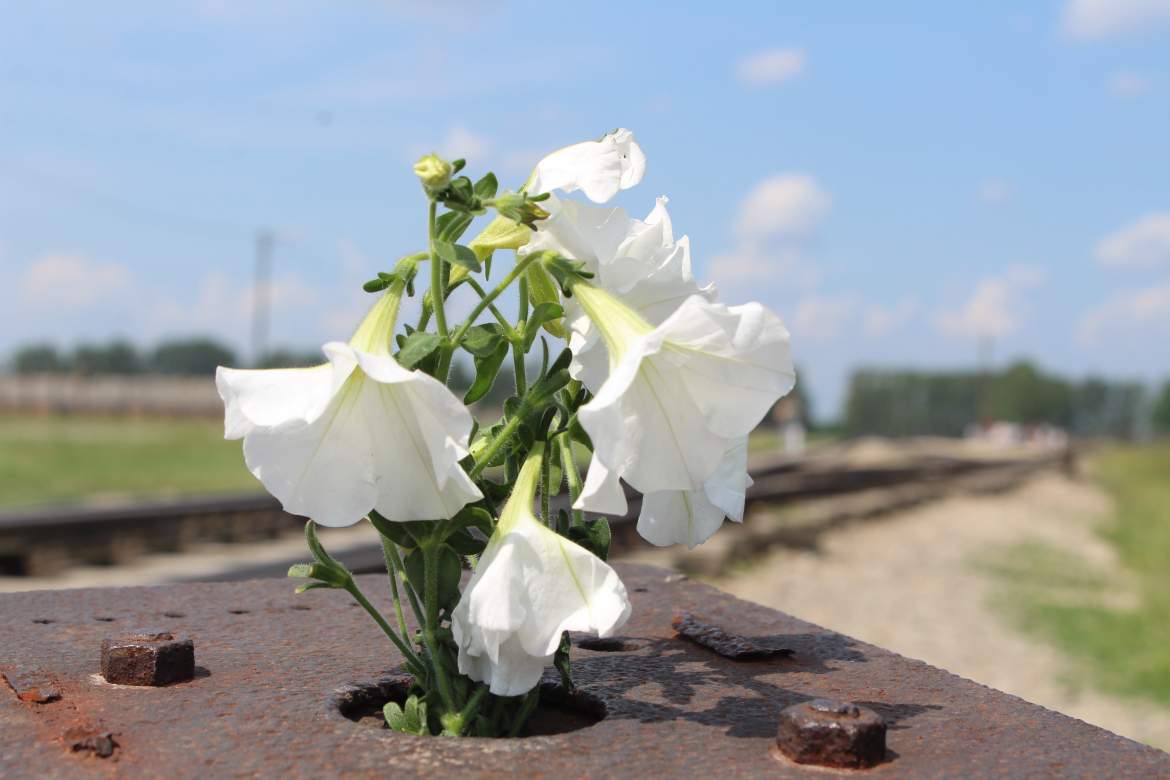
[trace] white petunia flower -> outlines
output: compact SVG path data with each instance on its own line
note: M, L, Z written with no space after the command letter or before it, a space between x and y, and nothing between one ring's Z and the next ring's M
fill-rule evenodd
M554 215L542 222L524 252L550 250L582 262L586 270L595 274L592 284L612 294L652 325L662 324L689 296L698 295L713 301L715 294L714 285L699 286L692 275L689 237L674 238L671 220L666 209L667 198L658 198L654 208L644 221L631 218L624 209L599 207L570 201L556 201L549 209ZM573 297L564 301L571 330L569 346L573 353L572 374L595 393L608 376L606 349L600 333Z
M516 697L533 689L554 657L563 631L587 631L602 637L610 636L628 620L631 609L626 590L613 568L591 553L548 528L535 517L532 510L543 450L538 444L526 460L498 523L452 616L452 632L458 647L458 670L474 680L488 683L491 694Z
M747 438L743 437L730 446L716 470L698 490L679 490L650 492L643 496L637 527L639 534L648 541L658 546L684 544L693 549L718 531L725 516L736 522L742 522L745 502L746 489L753 483L747 471Z
M591 200L597 203L607 202L620 191L635 186L645 175L646 159L631 130L621 128L605 135L598 141L581 142L558 150L544 157L537 165L526 186L529 194L541 194L558 189L567 193L580 189Z
M577 508L623 515L627 506L619 477L646 495L664 491L700 491L720 498L717 504L735 505L725 494L739 489L737 481L718 479L709 493L707 484L727 459L727 454L756 426L773 404L793 387L795 375L789 350L789 333L777 317L757 302L731 308L693 295L659 325L653 325L610 293L583 282L573 287L574 297L604 339L609 365L608 377L590 402L578 410L579 419L594 444L594 455Z
M328 363L305 369L243 370L218 367L216 385L225 405L225 439L243 439L247 466L289 513L308 516L321 525L340 526L355 523L373 509L392 521L450 518L468 503L483 496L458 463L466 454L473 421L467 409L442 383L420 371L403 369L388 352L401 290L385 294L372 309L349 343L331 342L322 347Z

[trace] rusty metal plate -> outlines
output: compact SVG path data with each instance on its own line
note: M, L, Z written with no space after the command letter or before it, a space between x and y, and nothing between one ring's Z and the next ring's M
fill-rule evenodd
M10 778L282 776L286 777L467 775L529 777L823 777L828 770L791 764L773 750L781 709L820 697L853 702L882 715L888 727L886 757L878 766L852 774L876 777L1170 777L1170 755L958 677L651 567L619 566L634 602L634 614L618 641L574 649L573 669L581 689L604 703L606 718L570 733L506 740L421 738L356 724L337 711L337 690L383 678L400 660L366 615L338 591L313 591L296 597L288 580L26 593L0 596L0 671L10 678L48 675L61 698L43 703L23 702L12 689L0 689L0 776ZM109 685L98 676L102 637L146 624L191 636L198 668L194 680L160 688ZM671 617L689 612L740 636L794 651L791 656L735 661L676 636ZM388 605L384 577L369 575L360 584L382 606Z

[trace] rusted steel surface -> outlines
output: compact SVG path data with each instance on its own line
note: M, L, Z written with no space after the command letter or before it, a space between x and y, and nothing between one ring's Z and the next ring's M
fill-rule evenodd
M851 703L825 699L814 700L792 705L781 711L777 737L777 749L785 757L798 763L839 768L868 768L880 764L886 757L886 740L887 728L883 718L871 709Z
M3 644L0 672L45 669L53 674L62 698L34 705L0 689L0 776L7 778L319 776L430 776L439 774L524 777L819 777L827 770L807 767L773 755L781 710L822 697L852 702L878 713L889 727L884 761L863 775L877 777L1170 777L1170 755L930 667L657 569L621 565L635 608L617 643L573 649L573 669L583 697L605 711L600 722L571 732L511 740L446 739L406 736L349 719L338 710L337 695L385 678L401 661L370 619L337 591L316 590L296 597L288 580L107 590L46 591L0 596ZM153 624L190 635L199 651L195 679L162 688L109 685L98 676L101 640L112 631ZM675 635L671 617L689 612L738 635L793 650L793 656L749 661L731 660ZM363 576L360 583L382 608L388 607L384 577ZM78 748L75 733L89 734L96 749Z
M126 685L162 686L193 680L195 667L194 645L191 639L183 635L160 629L137 629L121 635L103 638L101 645L101 675L107 682Z
M672 621L672 626L679 635L728 658L736 660L755 660L774 655L792 655L791 649L757 639L731 633L717 625L702 620L688 613L676 616Z

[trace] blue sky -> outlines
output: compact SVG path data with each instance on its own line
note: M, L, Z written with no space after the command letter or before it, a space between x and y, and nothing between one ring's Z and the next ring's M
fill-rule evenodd
M646 180L619 200L638 216L649 212L657 195L668 194L676 232L690 234L698 276L717 282L726 301L764 300L790 324L798 365L820 411L835 410L850 366L861 364L968 366L986 341L996 362L1027 355L1056 370L1157 379L1170 374L1170 0L1060 0L1026 3L674 3L513 4L369 2L207 2L9 4L0 33L0 354L32 339L70 345L120 335L145 345L174 334L209 333L246 348L254 234L262 226L277 231L272 342L300 347L347 335L363 310L360 282L419 245L425 210L408 165L423 151L461 154L516 186L542 153L622 125L635 131L650 160Z

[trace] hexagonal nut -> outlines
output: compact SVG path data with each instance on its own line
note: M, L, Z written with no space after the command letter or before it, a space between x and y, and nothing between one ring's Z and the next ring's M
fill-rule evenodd
M819 699L787 707L781 712L776 744L779 751L794 762L841 768L864 768L874 766L882 761L885 755L886 725L880 716L872 710L851 703Z
M167 631L145 629L134 631L120 636L104 638L101 647L101 674L110 683L143 686L160 686L191 680L194 676L194 644L190 638Z

